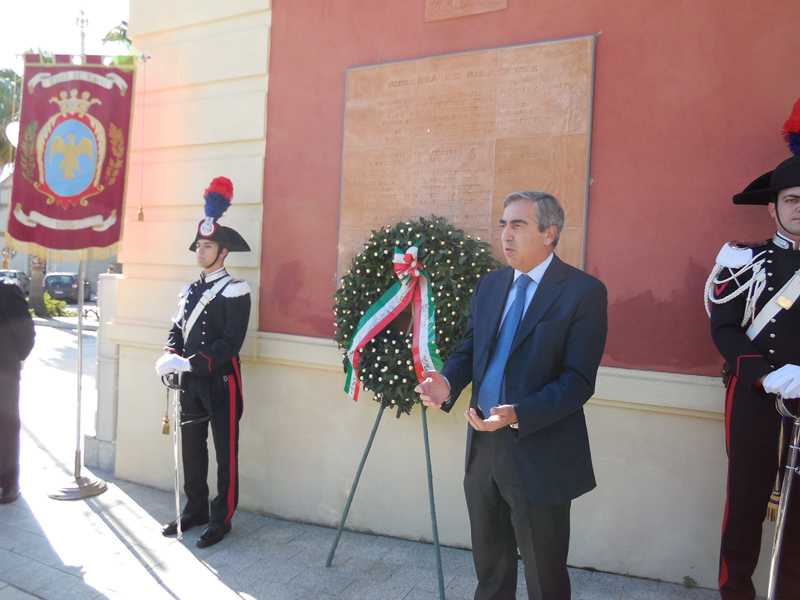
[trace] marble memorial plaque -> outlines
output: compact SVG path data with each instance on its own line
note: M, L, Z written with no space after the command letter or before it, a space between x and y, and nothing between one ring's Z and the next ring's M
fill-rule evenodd
M427 22L471 15L506 9L507 7L507 0L425 0L425 21Z
M373 230L423 216L445 216L451 224L490 242L495 256L503 262L499 225L503 200L511 191L538 190L553 193L564 206L567 221L556 251L562 259L578 267L583 265L591 119L594 36L349 69L347 73L338 269L342 275Z

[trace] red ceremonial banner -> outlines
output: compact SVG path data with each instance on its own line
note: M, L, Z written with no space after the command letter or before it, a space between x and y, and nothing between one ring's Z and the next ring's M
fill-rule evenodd
M121 237L127 174L134 86L135 57L117 57L107 66L102 56L85 56L81 65L74 64L70 55L55 55L55 62L46 63L37 53L25 56L19 139L17 150L7 232L7 245L18 251L53 260L80 260L106 258L115 254Z

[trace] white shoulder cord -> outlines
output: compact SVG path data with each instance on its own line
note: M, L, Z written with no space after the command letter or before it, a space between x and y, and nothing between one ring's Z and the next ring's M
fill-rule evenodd
M766 275L763 265L764 259L758 261L767 251L762 251L739 270L734 272L731 267L731 276L725 279L717 279L718 274L726 267L717 263L706 282L705 288L704 301L706 311L710 318L710 302L716 304L724 304L747 292L747 297L745 309L741 326L744 327L754 316L756 304L766 285ZM715 285L725 284L746 274L747 270L752 270L752 277L734 292L723 298L717 299L713 292Z

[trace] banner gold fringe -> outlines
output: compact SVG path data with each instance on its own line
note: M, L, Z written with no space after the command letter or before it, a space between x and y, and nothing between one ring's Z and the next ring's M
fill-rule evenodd
M9 232L5 232L5 245L19 253L27 254L47 261L64 262L78 262L88 260L99 260L111 258L117 254L120 242L117 242L110 246L102 248L92 247L79 250L59 250L49 249L32 242L25 242L17 240L10 235Z

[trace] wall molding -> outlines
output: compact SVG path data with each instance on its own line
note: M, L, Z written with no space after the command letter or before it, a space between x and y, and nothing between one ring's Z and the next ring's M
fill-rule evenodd
M595 393L589 405L604 406L612 408L653 412L716 420L722 420L724 413L724 387L719 378L608 367L600 367ZM331 339L275 333L249 331L241 354L243 361L343 373L342 352ZM107 325L110 339L120 345L161 350L166 339L168 327L150 322L134 322L114 319Z

